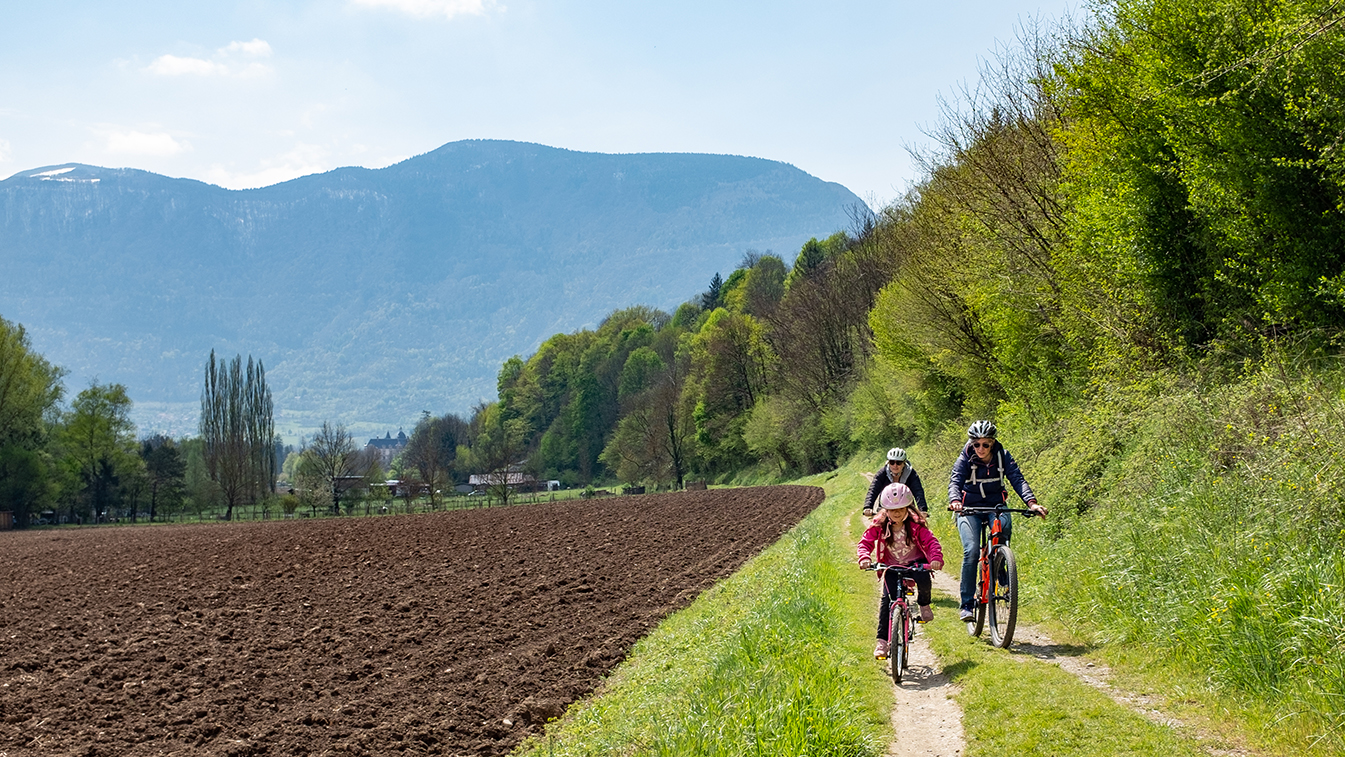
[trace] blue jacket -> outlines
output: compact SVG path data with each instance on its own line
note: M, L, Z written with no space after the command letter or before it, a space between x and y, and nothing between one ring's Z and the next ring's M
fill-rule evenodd
M981 463L970 443L965 446L954 464L950 475L949 492L949 502L961 501L964 506L993 506L1006 501L1005 479L1025 502L1035 501L1035 497L1010 453L996 440L990 463Z

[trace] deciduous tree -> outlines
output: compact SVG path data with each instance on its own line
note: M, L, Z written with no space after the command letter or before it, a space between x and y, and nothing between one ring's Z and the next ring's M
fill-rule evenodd
M64 370L52 365L32 349L24 328L0 317L0 509L12 510L18 527L26 526L30 512L46 503L51 497L52 478L49 474L49 457L46 451L50 431L57 419L59 403L65 390L61 382Z
M156 435L143 440L140 447L140 456L143 461L147 477L147 492L149 499L149 515L152 522L164 509L170 513L180 507L184 494L186 463L176 444L171 438L161 435Z
M304 462L300 465L305 468L310 479L321 483L330 502L332 515L339 515L342 496L362 479L370 469L373 461L356 449L353 439L342 423L334 426L325 420L304 452Z
M56 419L56 411L65 391L61 381L66 371L51 364L33 350L23 326L0 318L0 448L16 445L33 451L43 445L49 427Z
M458 447L468 443L469 424L457 415L449 414L439 417L433 417L426 414L417 424L402 455L404 465L415 469L422 484L428 487L433 509L438 510L442 502L442 491L452 486Z
M472 420L473 441L471 449L471 461L478 475L483 476L489 493L507 505L514 495L523 476L526 459L526 426L520 419L505 419L498 403L483 403L476 408Z
M62 446L67 466L77 477L80 489L70 498L73 517L76 505L96 521L108 514L119 497L118 485L122 477L140 465L134 438L135 428L129 417L132 403L122 384L101 385L95 382L76 396L62 429Z
M652 346L639 348L629 355L621 380L621 417L603 453L603 463L622 480L632 483L648 482L682 488L692 456L695 428L685 391L688 355L679 353L675 330L664 330Z

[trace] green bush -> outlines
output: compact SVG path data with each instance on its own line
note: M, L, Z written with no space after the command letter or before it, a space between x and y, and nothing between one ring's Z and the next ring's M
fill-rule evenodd
M1345 628L1345 514L1334 472L1340 469L1339 439L1345 438L1345 370L1287 363L1283 353L1274 350L1262 364L1247 369L1239 381L1209 385L1171 375L1100 394L1074 416L1030 432L1008 412L1011 445L1053 513L1051 538L1015 537L1015 548L1048 573L1042 595L1060 618L1103 642L1159 646L1208 673L1213 685L1278 708L1306 739L1345 748L1345 650L1340 629Z

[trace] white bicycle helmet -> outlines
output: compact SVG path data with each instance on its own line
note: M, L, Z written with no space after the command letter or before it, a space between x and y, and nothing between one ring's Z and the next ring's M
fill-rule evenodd
M973 440L980 438L995 438L997 431L995 424L991 421L987 420L979 420L972 423L967 432L968 438Z
M907 455L904 449L897 447L893 447L887 453L887 460L890 462L903 462L907 461Z

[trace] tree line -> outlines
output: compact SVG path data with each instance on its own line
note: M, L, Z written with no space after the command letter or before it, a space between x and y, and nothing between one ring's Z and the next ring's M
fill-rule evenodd
M498 399L475 410L473 424L510 440L533 474L573 486L611 480L679 489L689 477L719 477L765 461L780 471L814 471L829 468L888 429L861 429L839 409L862 376L873 350L868 315L888 274L873 215L857 207L853 229L807 242L790 264L771 252L748 251L726 279L716 273L707 290L668 313L641 305L613 312L597 327L551 337L526 361L517 356L505 362L498 377Z
M243 507L262 517L352 513L358 508L385 507L398 496L408 511L426 501L433 510L444 506L444 498L478 469L487 475L487 490L506 503L517 489L508 476L517 475L522 451L516 422L499 422L493 406L481 405L468 421L452 413L434 418L427 411L416 425L406 449L386 466L376 453L356 443L343 424L327 422L296 447L285 444L274 428L274 404L263 363L248 356L222 360L212 351L204 364L198 435L175 439L157 433L139 439L130 417L133 404L123 385L92 382L66 406L63 370L35 352L23 326L0 318L0 512L10 513L17 527L48 524L152 521L190 516L232 520Z
M749 251L737 269L670 313L637 306L614 312L596 328L553 336L530 357L507 360L499 373L498 400L477 410L478 422L512 438L536 474L577 484L610 478L676 488L689 476L724 477L760 464L787 474L830 469L858 449L910 444L969 417L992 417L1008 406L1042 422L1078 407L1099 385L1130 381L1158 368L1232 373L1276 342L1332 350L1345 324L1345 172L1342 151L1341 9L1334 2L1189 2L1185 0L1113 0L1099 4L1087 22L1050 28L1030 26L982 68L979 81L946 100L929 148L917 154L924 176L903 198L873 213L856 208L852 229L806 243L793 260Z
M84 523L153 520L190 513L200 515L222 505L228 518L239 504L257 505L274 497L274 473L283 450L273 428L271 400L262 365L249 359L244 375L240 357L228 364L210 355L202 398L202 435L178 440L157 433L139 439L130 417L133 404L122 384L92 382L65 405L64 371L34 351L23 326L0 317L0 511L10 512L19 528L38 523Z

